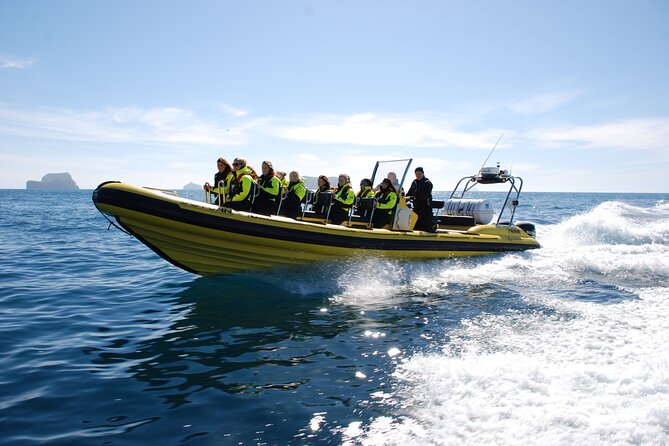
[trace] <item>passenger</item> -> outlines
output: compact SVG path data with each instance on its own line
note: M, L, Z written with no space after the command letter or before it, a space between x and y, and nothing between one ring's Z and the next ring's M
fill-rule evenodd
M436 232L436 227L432 220L432 210L431 205L433 185L428 178L424 176L424 171L422 167L416 167L415 172L416 180L413 181L407 195L407 199L412 199L414 212L418 215L418 219L414 229L432 232Z
M392 214L397 202L397 196L396 191L389 178L385 178L380 185L380 190L375 196L377 200L376 204L376 208L373 215L373 228L382 228L391 223Z
M286 173L282 171L276 171L276 175L279 179L284 190L288 190L289 181L287 177L286 179Z
M217 161L218 170L215 175L214 180L214 186L212 186L207 182L203 185L203 189L212 192L212 196L214 203L222 204L227 199L226 194L229 189L229 182L232 178L231 171L232 173L232 168L227 160L221 157ZM219 200L219 194L221 198Z
M232 166L234 170L234 176L231 187L230 196L230 200L224 204L224 206L241 211L250 211L252 201L252 191L255 183L247 166L246 160L241 158L236 158L233 163Z
M258 181L259 193L254 202L253 203L253 211L260 214L269 215L276 214L278 204L281 191L281 183L275 174L271 161L263 161L262 166L262 174Z
M220 205L225 202L230 200L231 193L232 189L232 184L235 178L235 174L231 165L226 161L227 167L229 170L224 182L219 182L219 191L221 194L219 195L220 199Z
M395 172L388 172L388 176L387 177L391 182L396 193L400 190L400 186L399 181Z
M322 214L326 213L331 203L331 197L329 201L328 200L327 194L331 192L331 187L330 182L328 177L324 175L320 175L317 181L318 187L315 192L313 208L314 212Z
M366 178L361 181L360 186L360 190L357 194L357 200L356 213L364 218L368 217L371 212L372 206L372 200L371 200L374 196L374 192L372 189L372 180Z
M302 211L301 203L303 202L306 194L306 188L297 171L291 171L289 178L290 180L286 197L283 201L281 214L291 218L295 218L301 215Z
M249 173L254 181L257 182L259 178L255 169L251 166L248 166L247 164L246 168L248 169Z
M366 198L375 196L374 195L374 193L371 186L372 186L372 182L370 179L366 178L360 181L360 189L358 193L357 194L357 198L361 199L362 198Z
M391 182L396 192L400 190L400 186L399 181L395 172L391 171L387 173L387 177ZM374 188L374 191L379 191L380 189L380 184Z
M355 201L355 194L350 184L350 177L345 174L340 174L338 178L338 187L333 198L333 204L330 211L330 219L333 224L339 224L348 219L348 215L351 207Z

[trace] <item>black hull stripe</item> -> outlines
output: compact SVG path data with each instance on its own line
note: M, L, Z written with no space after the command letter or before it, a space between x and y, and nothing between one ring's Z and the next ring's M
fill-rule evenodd
M167 255L162 251L144 238L136 233L129 227L123 223L119 217L116 217L116 221L127 231L148 247L155 253L165 260L177 267L194 274L200 274L199 272L181 263L176 261L172 258Z
M298 229L280 228L252 221L242 221L183 209L175 203L117 189L99 188L93 194L93 202L126 209L195 226L237 234L291 242L355 249L364 249L394 251L453 251L488 252L521 251L538 247L527 244L447 241L434 239L411 240L399 239L379 239L358 237L346 234L317 233Z

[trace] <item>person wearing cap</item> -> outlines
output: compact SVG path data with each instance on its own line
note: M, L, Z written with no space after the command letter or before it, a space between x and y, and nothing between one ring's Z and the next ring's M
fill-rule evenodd
M247 166L246 160L242 158L236 158L232 164L234 177L231 185L230 196L230 200L223 205L235 210L246 211L250 210L253 197L251 193L255 183Z
M397 202L397 194L392 182L389 178L385 178L380 185L380 190L375 194L376 202L376 208L373 217L373 228L382 228L391 223L392 213Z
M281 183L279 179L275 174L272 163L269 161L263 161L262 166L262 174L258 180L259 193L254 202L253 203L253 212L266 215L271 215L276 213L277 208L281 191Z
M372 207L372 203L374 196L374 192L372 189L372 181L367 178L360 181L360 189L356 196L356 213L364 218L368 217Z
M359 199L365 198L372 197L374 196L374 192L372 189L372 182L370 179L366 178L360 181L360 189L355 197Z
M281 187L286 191L290 182L287 176L286 172L280 171L276 171L275 174L280 181L281 185Z
M348 219L349 212L355 201L355 193L350 184L350 177L346 174L340 174L338 178L338 187L335 192L333 198L333 204L330 213L330 219L333 224L340 224Z
M432 220L432 210L431 206L432 196L431 194L433 186L429 179L424 175L424 171L422 167L416 167L415 172L416 179L413 182L407 194L407 199L412 199L413 203L413 211L419 216L414 229L419 230L434 232L435 226Z

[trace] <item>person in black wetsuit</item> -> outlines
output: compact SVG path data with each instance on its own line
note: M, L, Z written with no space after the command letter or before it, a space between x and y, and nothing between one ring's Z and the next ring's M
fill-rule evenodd
M431 193L433 188L431 181L424 175L424 171L422 167L416 167L415 172L416 179L413 182L407 194L407 199L411 198L413 202L413 211L418 215L418 219L414 229L432 232L436 230L435 226L432 220L432 210L431 205L432 197Z

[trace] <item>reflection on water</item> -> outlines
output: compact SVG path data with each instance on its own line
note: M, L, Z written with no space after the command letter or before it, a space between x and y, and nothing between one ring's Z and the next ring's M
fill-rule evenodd
M97 362L103 364L130 361L137 361L128 371L136 378L147 383L152 390L158 392L173 405L185 404L192 394L206 388L213 388L229 393L259 393L274 389L285 390L296 389L310 380L292 371L294 366L314 362L313 358L324 354L323 349L305 342L315 337L330 338L347 329L346 325L330 324L316 309L322 298L294 298L281 289L268 292L257 286L238 286L228 278L200 278L192 286L177 295L174 304L174 321L163 336L138 343L136 353L100 352ZM328 359L336 361L343 359L334 356Z
M169 304L168 314L159 319L153 312L145 312L132 323L144 325L150 331L139 339L128 337L110 339L105 346L86 349L98 373L114 376L129 375L143 384L143 391L158 398L168 412L186 410L193 405L215 407L224 414L225 424L200 431L198 435L247 441L256 438L283 438L282 443L337 438L342 427L352 422L393 413L385 397L393 390L392 369L415 352L432 348L437 340L447 339L449 328L458 327L463 320L485 313L513 311L531 312L555 311L525 302L517 292L494 284L465 285L427 282L426 271L435 268L434 261L399 268L389 286L380 291L386 299L366 288L369 272L374 272L374 262L351 262L336 268L338 277L328 277L333 265L323 265L293 273L291 277L278 273L198 278L176 292L165 303ZM290 290L285 284L293 280L311 284L309 289ZM254 413L230 423L234 415L249 411ZM257 434L259 419L264 424L263 434Z

